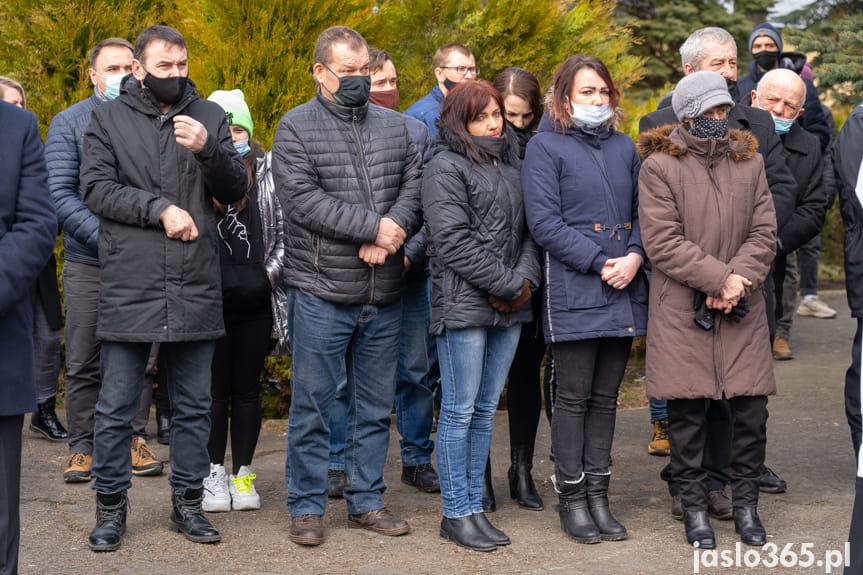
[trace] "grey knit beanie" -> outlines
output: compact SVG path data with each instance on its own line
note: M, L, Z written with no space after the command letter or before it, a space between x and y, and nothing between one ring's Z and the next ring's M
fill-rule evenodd
M677 85L672 95L672 109L680 122L685 118L695 118L712 108L723 104L733 107L735 103L729 94L725 78L715 71L698 71L683 78Z
M748 41L748 45L749 53L752 54L752 47L754 42L758 37L765 36L769 37L774 40L779 52L782 52L783 48L783 43L780 30L769 23L765 22L755 26L750 34Z

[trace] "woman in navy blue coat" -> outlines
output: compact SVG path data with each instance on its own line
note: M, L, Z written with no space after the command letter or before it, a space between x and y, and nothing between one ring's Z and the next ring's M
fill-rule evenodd
M554 486L559 495L561 527L570 537L581 543L626 539L626 529L611 516L608 506L609 462L615 422L617 394L634 336L645 335L647 319L647 284L641 266L644 258L637 216L637 180L640 164L632 139L614 129L619 94L604 63L595 58L575 54L557 69L538 134L528 143L522 175L526 215L532 235L544 250L543 325L546 340L551 346L559 379L552 423L552 449L555 456Z

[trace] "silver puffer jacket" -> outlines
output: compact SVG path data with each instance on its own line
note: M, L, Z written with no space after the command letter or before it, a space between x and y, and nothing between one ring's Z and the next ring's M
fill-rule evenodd
M288 352L287 303L285 286L282 281L285 271L284 262L285 254L284 241L286 220L274 188L272 173L271 152L267 152L264 156L258 158L256 171L257 197L261 220L262 234L265 251L268 255L265 267L268 278L273 289L271 299L273 322L272 338L279 341L272 355L281 355Z

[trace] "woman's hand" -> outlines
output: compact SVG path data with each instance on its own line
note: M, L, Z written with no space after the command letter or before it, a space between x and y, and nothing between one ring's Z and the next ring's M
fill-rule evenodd
M720 310L725 314L729 313L733 307L737 305L740 299L744 297L746 288L752 286L752 282L743 276L737 274L731 273L727 278L718 298L708 297L705 304L710 308Z
M635 276L642 263L642 259L639 254L632 252L623 257L617 258L609 258L606 262L601 271L601 279L607 283L612 287L619 290L626 288Z

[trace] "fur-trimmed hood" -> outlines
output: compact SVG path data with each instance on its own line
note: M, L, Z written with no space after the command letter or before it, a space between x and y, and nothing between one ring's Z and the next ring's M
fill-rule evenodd
M638 153L643 160L655 153L663 153L676 157L684 157L692 153L696 155L723 155L727 153L731 160L737 162L751 159L757 151L759 141L747 130L732 129L728 131L728 137L713 141L693 137L678 124L664 126L652 129L639 135L637 142Z

